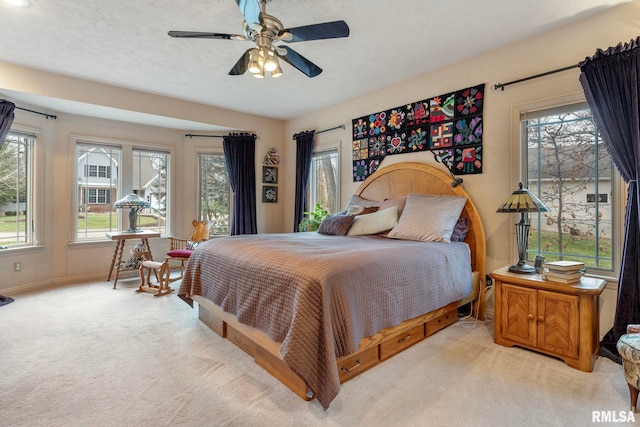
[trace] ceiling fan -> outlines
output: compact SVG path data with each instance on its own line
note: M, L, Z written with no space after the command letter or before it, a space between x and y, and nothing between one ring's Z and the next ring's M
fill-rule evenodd
M256 78L264 78L266 70L273 78L280 77L282 73L278 58L288 63L309 77L315 77L321 73L322 69L289 47L275 44L281 42L291 43L314 40L348 37L349 33L349 26L343 21L334 21L285 29L280 20L266 13L266 4L272 0L235 0L244 17L243 35L234 35L219 33L184 31L168 31L169 36L179 38L195 38L254 41L256 46L247 50L228 73L232 75L243 75L248 69Z

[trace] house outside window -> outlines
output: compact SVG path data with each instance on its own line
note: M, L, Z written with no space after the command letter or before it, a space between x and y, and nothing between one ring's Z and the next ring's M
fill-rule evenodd
M36 151L37 137L33 134L16 131L12 128L0 149L0 250L34 245L38 243L36 232L38 221L35 205L38 180L36 162L37 153Z
M232 211L230 183L226 168L224 154L220 153L198 153L198 220L208 222L210 235L228 235L230 231L230 220Z
M308 190L309 204L309 209L313 210L316 204L320 205L330 214L335 213L339 211L339 153L337 146L330 148L318 148L312 155Z
M530 215L531 227L529 241L528 258L532 259L537 255L545 256L545 261L556 260L572 260L584 262L589 269L610 272L614 271L614 219L618 214L615 201L617 196L614 183L619 179L603 144L591 113L585 102L561 107L521 113L521 137L526 168L524 175L525 185L549 207L550 212Z
M76 232L75 241L106 239L106 232L114 232L123 228L118 225L119 221L126 220L122 211L113 207L118 200L126 195L122 189L126 187L150 203L152 207L139 211L138 228L145 230L149 230L167 234L167 215L170 161L170 153L166 151L141 149L123 141L101 141L93 142L78 138L75 142L76 158L76 197L77 203Z

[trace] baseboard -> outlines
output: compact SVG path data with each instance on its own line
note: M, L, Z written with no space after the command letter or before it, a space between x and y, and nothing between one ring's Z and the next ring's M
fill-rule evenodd
M0 295L9 296L12 294L17 294L57 287L77 283L95 281L101 281L105 280L105 273L95 273L93 274L53 279L6 288L0 289Z

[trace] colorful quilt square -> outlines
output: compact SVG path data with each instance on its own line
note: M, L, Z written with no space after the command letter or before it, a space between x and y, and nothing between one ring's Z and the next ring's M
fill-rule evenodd
M353 132L353 140L356 140L368 137L369 128L369 124L368 117L370 116L366 116L356 119L352 120Z
M387 117L386 112L379 112L381 113L371 114L368 118L369 123L369 127L368 136L374 136L384 134L387 132Z
M404 107L398 107L387 111L387 128L390 132L403 130L406 126L406 112Z
M353 160L364 159L368 158L368 139L361 139L353 141Z
M396 154L404 152L406 149L406 134L397 132L386 136L386 146L388 154Z
M369 152L368 157L372 158L383 157L386 155L386 136L382 135L369 138L368 147Z
M476 144L482 143L483 129L483 123L482 116L476 116L474 117L461 118L455 120L454 139L454 145L458 146Z
M369 174L367 160L357 160L353 162L353 181L363 181L367 178Z
M456 148L454 157L455 169L457 173L472 174L477 174L482 172L482 146L476 146L474 147Z
M379 168L381 160L379 159L370 159L369 162L369 168L368 172L370 176L372 174Z
M409 151L422 151L428 149L428 139L427 127L418 127L420 128L407 129L407 147Z
M430 114L430 123L437 123L449 120L454 117L455 109L455 93L451 93L433 98L429 100Z
M456 117L468 116L482 114L484 103L484 89L485 85L483 84L477 86L457 91L455 97L455 113Z
M406 111L406 121L407 127L414 127L421 126L425 125L429 123L429 99L409 104L405 107Z
M453 146L453 122L445 122L439 124L431 125L430 140L430 148L436 148L434 149Z

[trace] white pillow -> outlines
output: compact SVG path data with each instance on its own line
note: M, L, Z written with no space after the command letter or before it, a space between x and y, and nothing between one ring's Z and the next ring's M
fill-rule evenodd
M353 223L347 234L349 236L377 234L395 227L398 223L398 206L394 206L387 209L377 211L373 213L360 215L355 216Z
M455 226L466 202L466 198L459 196L436 195L409 194L402 214L397 225L388 233L387 237L391 238L422 241L449 242Z

